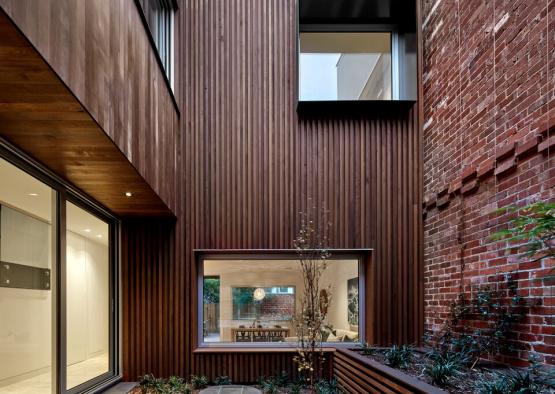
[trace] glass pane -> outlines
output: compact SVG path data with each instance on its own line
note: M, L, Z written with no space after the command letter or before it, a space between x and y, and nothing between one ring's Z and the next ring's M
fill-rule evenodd
M204 342L298 342L293 320L298 313L304 285L298 260L204 260L203 311L203 330ZM331 288L332 298L328 311L324 335L329 342L346 341L358 341L359 332L358 260L334 260L327 261L327 266L321 279L321 288Z
M73 204L67 202L67 296L67 387L71 388L90 380L109 371L109 225L95 216Z
M51 273L53 257L52 239L53 231L52 227L54 192L51 188L4 160L0 158L0 327L0 393L52 393L52 290Z
M299 95L300 101L373 100L391 100L391 33L300 33L300 61Z

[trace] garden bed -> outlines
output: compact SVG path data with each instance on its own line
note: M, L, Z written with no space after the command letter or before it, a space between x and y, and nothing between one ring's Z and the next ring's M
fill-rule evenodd
M481 360L472 367L459 367L440 388L431 378L430 371L433 362L425 351L421 349L412 349L410 361L403 365L392 368L386 364L392 363L387 354L390 349L386 348L337 350L334 359L334 371L340 385L345 387L348 392L362 392L359 388L364 387L369 392L415 393L444 393L457 394L480 393L552 393L549 384L555 383L553 369L549 367L543 366L544 370L522 369L514 369L502 364ZM354 386L349 381L355 382Z
M446 392L402 371L386 366L379 361L379 358L375 359L361 355L359 351L344 349L338 349L334 356L334 374L340 386L348 393L418 393L441 394Z

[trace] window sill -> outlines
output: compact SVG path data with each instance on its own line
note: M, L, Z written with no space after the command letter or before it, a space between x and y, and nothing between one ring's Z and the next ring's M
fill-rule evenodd
M268 346L268 344L257 346L234 345L228 344L228 346L220 346L216 347L201 345L193 350L193 354L227 353L296 353L298 348L295 343L295 346L281 345ZM326 344L322 349L325 353L332 353L336 351L337 347ZM345 348L349 348L348 346L344 346Z
M298 101L297 106L297 113L302 116L321 117L338 116L342 116L346 115L350 116L379 117L398 115L408 112L415 104L417 100L350 100L348 101Z

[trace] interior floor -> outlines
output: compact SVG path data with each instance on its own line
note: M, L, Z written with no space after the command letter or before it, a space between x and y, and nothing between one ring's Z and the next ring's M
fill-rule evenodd
M204 342L220 342L220 335L217 333L208 333L207 336L204 337Z
M76 386L108 371L109 363L108 354L106 353L72 365L67 368L67 378L68 388ZM0 394L46 394L51 392L51 375L49 371L45 373L4 386L0 387Z

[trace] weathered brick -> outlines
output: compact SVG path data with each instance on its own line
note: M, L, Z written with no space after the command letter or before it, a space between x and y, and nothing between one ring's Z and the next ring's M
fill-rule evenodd
M545 363L555 364L555 346L552 342L555 324L553 297L548 292L555 284L555 279L545 278L553 263L523 261L518 257L519 247L503 242L492 242L489 238L493 232L504 227L510 215L496 215L495 210L507 205L524 205L534 201L555 198L555 105L553 97L553 83L546 77L555 67L546 57L553 52L546 39L547 13L544 6L540 7L524 0L514 0L509 8L506 2L439 2L432 15L428 15L434 2L423 2L423 18L429 20L423 28L423 104L425 129L423 137L424 193L436 194L445 187L446 180L450 180L449 188L427 208L424 220L424 280L425 328L438 331L449 316L449 304L457 297L460 275L460 255L463 250L465 269L462 277L464 292L477 284L497 286L507 273L517 272L518 292L534 305L530 314L511 330L515 351L506 353L498 359L517 365L528 365L527 359L533 352ZM450 195L448 203L441 199L445 195Z

